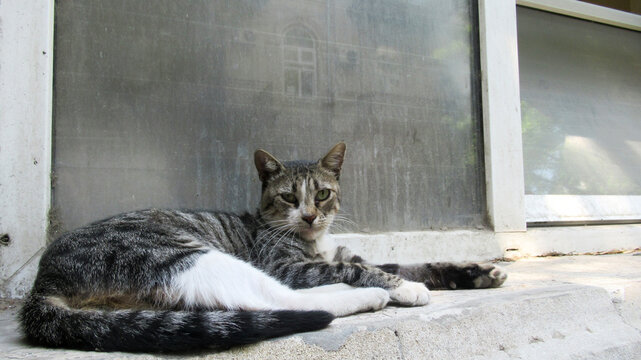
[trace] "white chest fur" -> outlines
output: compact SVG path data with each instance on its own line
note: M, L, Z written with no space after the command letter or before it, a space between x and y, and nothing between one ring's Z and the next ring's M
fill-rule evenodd
M325 261L330 262L334 260L336 253L336 246L334 241L331 235L328 234L324 234L317 239L316 239L315 243L316 247L316 253L322 257Z

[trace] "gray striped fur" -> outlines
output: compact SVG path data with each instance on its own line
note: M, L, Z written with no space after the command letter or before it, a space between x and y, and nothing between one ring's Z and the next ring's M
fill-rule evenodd
M187 350L202 347L224 348L299 331L315 330L326 326L334 317L322 311L248 311L189 307L169 296L167 290L175 277L193 266L200 256L214 250L231 255L261 270L294 290L342 282L357 287L377 287L392 291L400 287L404 278L435 285L428 263L409 268L396 265L373 266L340 247L333 261L322 260L315 242L326 233L340 207L339 177L346 146L339 142L322 160L310 162L305 161L281 162L261 149L255 153L255 162L262 185L262 195L258 211L241 215L209 210L171 210L151 209L120 214L64 234L50 245L42 256L34 286L21 312L22 325L28 339L42 345L104 350L149 351Z

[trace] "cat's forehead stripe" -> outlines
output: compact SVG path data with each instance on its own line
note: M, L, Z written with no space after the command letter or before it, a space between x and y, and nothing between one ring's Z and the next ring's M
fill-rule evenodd
M306 179L302 179L302 181L300 181L300 192L304 198L305 194L306 196Z

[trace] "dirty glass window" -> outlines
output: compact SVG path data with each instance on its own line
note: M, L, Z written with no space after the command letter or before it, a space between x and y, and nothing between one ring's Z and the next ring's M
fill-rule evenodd
M519 7L517 13L525 177L526 193L536 195L560 194L579 195L641 195L641 33L540 11Z
M479 77L475 1L397 0L245 0L211 1L149 0L56 1L54 113L54 207L63 230L125 210L153 207L213 208L234 211L255 211L261 190L253 165L253 151L260 147L283 159L317 159L338 141L346 141L348 148L342 177L342 214L353 222L338 223L335 231L386 231L483 227L485 215L479 108Z

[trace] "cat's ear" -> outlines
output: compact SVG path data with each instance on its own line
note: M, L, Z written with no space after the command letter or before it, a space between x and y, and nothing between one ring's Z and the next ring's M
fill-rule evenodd
M283 170L284 168L282 164L273 156L265 151L260 149L254 153L254 157L255 165L259 175L261 182L265 182L267 180L273 175Z
M343 142L339 142L319 161L319 165L329 170L334 174L338 180L340 176L340 173L344 158L346 146Z

